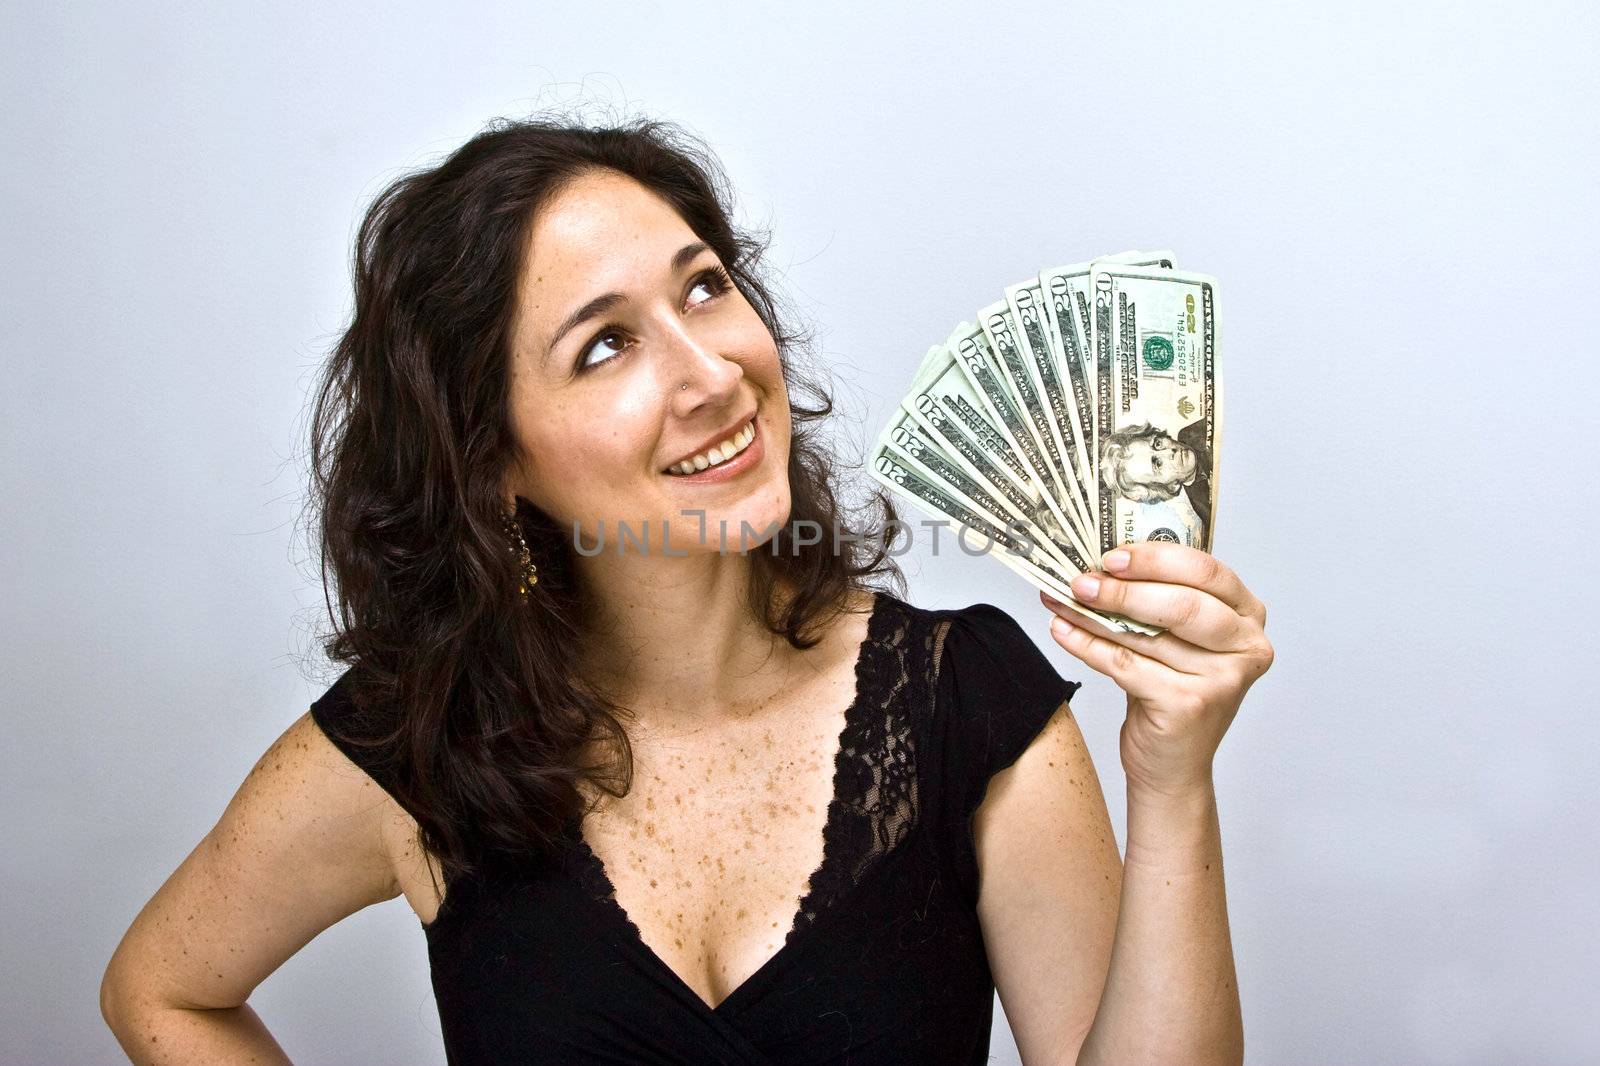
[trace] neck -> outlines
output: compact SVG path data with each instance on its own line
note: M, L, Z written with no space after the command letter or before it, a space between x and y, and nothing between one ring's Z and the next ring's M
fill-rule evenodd
M751 715L782 686L780 678L793 668L797 652L779 635L771 633L749 606L749 591L754 575L750 556L709 552L680 557L625 555L579 559L579 586L592 605L578 665L584 676L653 727L676 731L704 726L733 715Z

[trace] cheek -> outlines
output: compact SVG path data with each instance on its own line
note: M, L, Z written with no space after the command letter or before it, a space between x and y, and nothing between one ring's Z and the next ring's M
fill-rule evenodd
M725 354L744 363L747 373L767 378L779 373L780 364L776 341L753 307L745 303L736 316L730 316L715 343Z
M564 512L595 509L588 503L601 498L614 498L621 487L637 482L640 471L648 466L653 442L652 408L635 398L621 396L601 409L582 404L546 410L537 431L529 434L527 468L547 511Z
M766 402L772 409L781 408L784 414L782 425L787 428L788 420L787 388L783 376L782 364L775 343L763 327L761 332L759 346L753 349L757 353L746 365L746 373L757 381L766 395Z

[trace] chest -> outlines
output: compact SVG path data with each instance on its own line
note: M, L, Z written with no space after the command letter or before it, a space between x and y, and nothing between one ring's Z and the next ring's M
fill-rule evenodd
M846 662L747 719L734 717L698 731L634 744L633 785L625 798L608 798L584 820L582 834L615 891L615 900L649 948L708 1004L718 1004L780 950L824 857L824 830L835 795L836 768L856 687L854 664Z
M556 863L461 881L459 902L428 934L430 963L446 1051L462 1066L505 1062L506 1048L528 1049L529 1060L814 1066L819 1062L986 1062L994 989L978 922L944 847L948 826L940 819L941 735L932 729L929 631L917 617L880 601L874 639L863 648L864 700L841 675L801 696L810 712L675 738L674 743L636 742L631 792L598 805L581 826L584 845Z

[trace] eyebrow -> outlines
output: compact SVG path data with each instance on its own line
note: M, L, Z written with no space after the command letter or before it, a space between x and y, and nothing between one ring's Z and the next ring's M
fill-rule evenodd
M594 298L578 308L568 316L555 331L544 353L543 361L547 361L549 356L567 333L585 322L602 315L628 299L621 292L610 292ZM696 241L681 248L671 258L670 269L673 274L681 272L692 260L709 247L705 242Z

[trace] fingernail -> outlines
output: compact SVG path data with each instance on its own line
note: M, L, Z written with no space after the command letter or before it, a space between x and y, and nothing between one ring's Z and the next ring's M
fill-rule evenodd
M1118 549L1107 553L1103 558L1102 562L1105 569L1112 571L1118 571L1126 568L1131 560L1130 554L1127 550Z
M1081 575L1072 581L1072 588L1075 596L1081 600L1093 600L1098 594L1100 587L1099 580L1087 575Z

